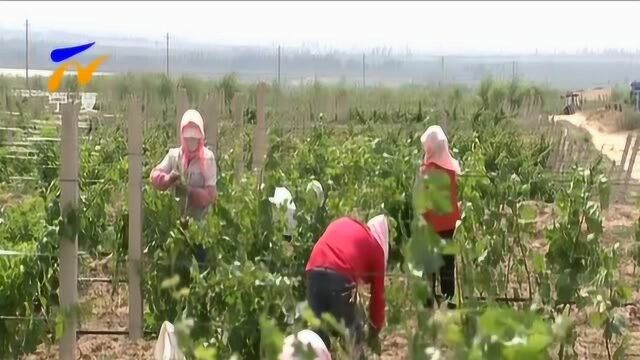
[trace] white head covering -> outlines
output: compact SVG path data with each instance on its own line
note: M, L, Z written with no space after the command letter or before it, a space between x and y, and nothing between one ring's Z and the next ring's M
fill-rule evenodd
M381 247L384 253L385 263L385 267L388 261L389 243L389 232L387 219L385 215L378 215L369 220L367 224L373 236L378 243Z
M312 180L308 185L306 190L309 191L309 190L313 190L321 204L324 202L324 193L323 188L320 182L316 180Z
M455 172L459 174L462 172L458 161L454 159L449 150L449 144L446 135L440 126L434 125L428 128L422 135L420 139L425 153L423 164L433 163L444 168Z
M204 124L203 119L201 115L197 110L193 109L188 109L183 115L181 121L181 131L183 137L192 138L197 138L199 139L203 137L204 133ZM191 122L197 125L201 133L199 133L193 129L189 128L183 132L185 126Z
M293 200L292 195L288 189L284 187L276 187L274 193L273 197L269 197L269 201L277 207L279 208L283 206L287 207L288 228L285 235L291 235L297 225L297 221L295 219L296 206Z
M293 334L285 338L282 351L279 356L278 360L298 360L301 358L295 355L295 348L294 346L296 339L303 344L306 348L309 344L314 351L317 357L313 360L332 360L331 355L321 338L313 331L305 329L297 333L295 337Z

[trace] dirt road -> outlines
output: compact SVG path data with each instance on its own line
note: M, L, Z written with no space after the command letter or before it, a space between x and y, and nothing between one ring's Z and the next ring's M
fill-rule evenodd
M625 131L610 133L603 132L596 122L587 121L585 115L581 113L571 115L555 115L556 121L565 121L577 127L585 129L591 136L592 142L597 149L601 149L602 153L611 160L619 164L622 158L627 136L631 132ZM635 164L631 177L640 181L640 164ZM630 160L630 150L623 168L627 170Z

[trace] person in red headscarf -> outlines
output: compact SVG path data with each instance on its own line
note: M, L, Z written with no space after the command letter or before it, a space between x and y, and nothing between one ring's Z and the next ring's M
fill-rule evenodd
M171 148L160 164L153 169L150 176L152 185L159 191L165 191L172 187L180 199L182 215L192 218L198 222L202 221L217 198L217 169L215 157L212 151L205 147L204 122L199 112L193 109L185 111L181 121L181 146L177 148ZM206 254L203 247L198 246L196 250L196 258L202 265L206 260Z
M461 211L458 196L458 177L462 171L458 161L454 159L449 149L448 139L440 126L435 125L430 127L420 136L424 152L424 156L420 171L422 176L438 173L448 176L451 184L449 197L452 211L444 214L433 210L426 211L423 215L424 219L442 239L448 241L452 240L458 221L461 217ZM457 307L453 301L455 293L455 255L443 254L444 265L439 270L441 294L445 297L449 308ZM435 295L435 274L432 274L432 285L433 295ZM426 306L433 307L433 298L428 298Z
M371 297L369 305L370 324L368 341L377 342L379 333L384 325L385 317L385 297L384 281L389 249L389 231L386 215L377 215L366 224L349 217L342 217L331 222L313 248L306 267L306 277L307 283L306 296L310 307L317 317L321 317L323 313L331 314L338 321L344 321L349 333L355 338L355 351L361 351L361 344L364 339L363 327L357 307L357 283L371 284ZM317 330L324 343L330 348L329 337L325 331Z

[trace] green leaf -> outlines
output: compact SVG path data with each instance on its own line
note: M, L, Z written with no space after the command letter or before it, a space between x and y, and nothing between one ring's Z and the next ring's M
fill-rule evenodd
M176 274L170 278L163 280L161 284L161 288L165 289L170 288L174 288L179 284L180 280L180 276Z
M433 273L439 270L443 263L439 247L439 237L420 219L414 219L411 238L405 249L404 253L408 262L412 263L416 269L422 269L427 274Z
M210 348L204 347L202 344L195 349L194 354L195 358L198 360L216 360L217 358L217 352L215 348Z
M537 214L537 210L536 207L529 203L521 203L518 207L518 212L520 216L519 221L519 222L524 223L531 223L536 221Z
M590 315L590 325L595 328L600 328L604 322L605 320L603 313L595 312Z
M538 273L541 273L545 271L546 267L545 259L544 255L537 253L536 252L533 256L533 263L534 271Z
M625 360L626 358L626 351L628 344L626 339L624 339L620 345L615 351L612 357L613 360Z
M284 336L278 329L273 320L267 318L266 315L260 315L260 352L262 359L276 359L282 349L282 344L284 341Z

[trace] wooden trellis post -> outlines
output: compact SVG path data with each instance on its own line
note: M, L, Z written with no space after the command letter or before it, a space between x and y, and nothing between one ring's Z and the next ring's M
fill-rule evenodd
M626 176L623 187L622 192L623 196L625 196L628 188L628 185L632 176L634 166L638 151L640 147L640 141L636 136L634 143L633 152L632 150L631 156L627 170Z
M205 122L206 145L216 154L217 154L219 120L220 114L220 103L218 94L214 93L206 97L205 101L201 106L202 112Z
M134 97L129 105L128 120L129 199L129 222L128 231L129 243L128 248L129 312L129 336L131 340L140 340L143 335L143 305L142 282L142 245L143 201L142 197L143 185L143 119L140 101Z
M556 160L554 165L553 167L554 171L560 171L564 158L567 139L567 132L562 130L562 134L559 142Z
M59 297L61 309L65 317L65 323L64 332L60 341L59 352L60 360L75 360L76 341L78 293L77 289L78 269L78 260L77 253L78 249L77 234L74 232L71 238L62 237L60 240L59 255ZM78 108L71 103L62 104L61 164L60 174L61 208L64 219L70 212L73 216L77 216L79 194L79 158L78 135Z
M583 162L587 162L587 164L589 160L588 157L588 144L584 141L580 141L577 148L576 160L578 164L582 164Z
M233 122L236 128L235 144L234 148L236 152L236 162L235 175L236 181L240 181L243 171L244 161L244 143L243 138L244 122L242 109L243 109L242 103L241 94L235 94L232 100L232 112Z
M566 169L568 165L569 169L573 164L573 160L574 150L575 145L573 140L569 139L567 143L567 147L565 155L565 162L564 160L562 165L561 163L561 172L564 172Z
M338 121L340 122L344 122L348 121L349 113L349 102L348 98L346 94L340 94L340 95L337 102Z
M189 104L187 94L185 89L179 88L177 94L176 112L177 122L177 140L179 146L180 142L181 132L180 125L183 114L189 109Z
M254 170L258 170L262 169L263 162L267 152L267 126L265 116L265 97L266 85L263 83L259 83L257 87L257 94L256 98L257 112L256 125L254 134L253 153L253 160L252 167Z
M624 176L622 176L625 170L626 162L629 151L633 137L630 133L626 139L626 141L622 156L619 167L618 171L615 176L615 180L620 180Z
M443 112L442 121L442 128L445 133L448 133L449 129L449 115L447 111L445 111Z
M616 173L616 165L617 165L615 161L613 161L607 175L610 181L613 181ZM615 197L615 194L612 196ZM615 186L614 184L613 186Z

